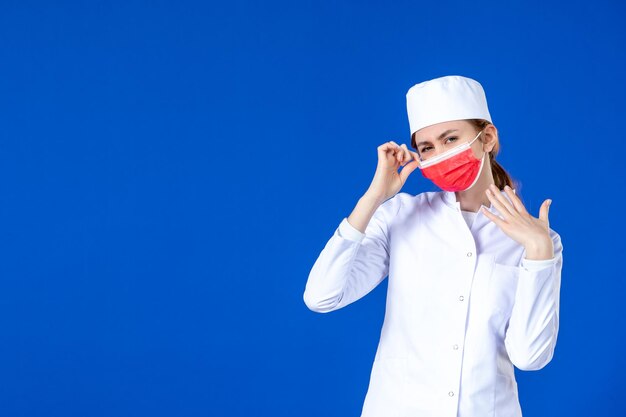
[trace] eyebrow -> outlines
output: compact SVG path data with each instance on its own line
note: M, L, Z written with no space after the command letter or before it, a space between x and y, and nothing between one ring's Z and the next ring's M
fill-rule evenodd
M446 131L445 131L439 135L440 136L436 139L440 141L451 132L458 131L458 129L450 129ZM422 144L427 143L431 143L428 141L422 141L418 143L417 142L416 147L418 147Z

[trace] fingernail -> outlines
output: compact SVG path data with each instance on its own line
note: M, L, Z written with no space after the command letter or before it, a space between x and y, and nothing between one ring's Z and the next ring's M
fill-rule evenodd
M550 199L549 198L548 205L549 206L552 204L552 200Z

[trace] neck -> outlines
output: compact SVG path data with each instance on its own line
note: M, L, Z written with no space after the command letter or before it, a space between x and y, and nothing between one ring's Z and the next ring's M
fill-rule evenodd
M474 212L478 212L482 204L489 208L490 208L491 204L485 193L490 184L494 184L489 156L488 154L484 156L486 159L480 175L475 184L468 190L455 192L456 199L460 204L461 210Z

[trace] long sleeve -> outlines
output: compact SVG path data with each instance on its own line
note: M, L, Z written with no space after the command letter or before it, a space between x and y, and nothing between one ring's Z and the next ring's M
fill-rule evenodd
M328 241L315 262L308 276L303 297L305 303L310 310L322 313L333 311L341 308L363 297L376 287L388 275L389 265L389 222L398 211L400 202L397 195L383 202L374 213L364 233L355 228L348 222L347 217L343 219Z
M551 361L556 345L559 327L559 311L562 262L562 245L560 236L556 232L551 231L554 247L555 258L547 260L530 260L523 258L520 264L519 278L514 303L504 342L510 359L515 366L522 370L540 370Z

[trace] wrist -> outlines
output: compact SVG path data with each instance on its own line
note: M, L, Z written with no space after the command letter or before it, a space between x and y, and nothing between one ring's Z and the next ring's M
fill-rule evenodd
M378 206L382 204L385 200L386 199L382 196L378 196L380 195L373 194L368 191L362 196L360 200L361 200L377 207Z
M526 254L525 258L529 260L545 260L552 259L554 256L553 244L551 239L547 239L539 242L535 241L525 245L525 250Z

